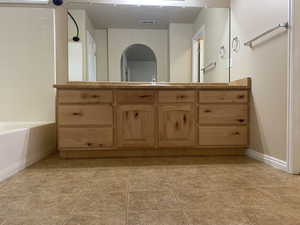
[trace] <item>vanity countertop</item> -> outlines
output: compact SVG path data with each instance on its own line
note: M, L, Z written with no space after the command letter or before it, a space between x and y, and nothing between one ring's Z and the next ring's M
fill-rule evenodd
M123 89L227 89L233 89L237 90L250 89L251 87L251 78L245 78L243 79L234 81L227 83L179 83L157 82L153 83L149 82L68 82L59 84L55 84L54 87L58 89L114 89L112 88Z

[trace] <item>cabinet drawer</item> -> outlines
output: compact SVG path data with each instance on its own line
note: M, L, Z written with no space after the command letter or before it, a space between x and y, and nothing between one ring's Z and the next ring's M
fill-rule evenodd
M112 125L113 121L113 117L112 106L108 105L60 105L58 108L58 124L61 125Z
M135 90L131 91L125 90L120 90L122 91L117 91L117 102L122 104L123 103L147 103L151 104L154 103L155 95L154 96L154 91L144 90Z
M248 91L228 91L222 90L220 91L199 91L199 103L247 103L248 101Z
M112 91L107 90L59 90L58 95L58 103L107 103L112 103Z
M245 126L235 126L231 127L227 126L229 127L200 127L199 130L199 144L202 146L247 146L248 144L248 128Z
M113 129L111 128L59 128L59 147L62 148L92 148L111 147L113 144Z
M208 104L204 104L199 106L199 124L214 124L218 125L221 124L225 124L232 125L239 124L243 125L248 123L248 105L241 104L237 105L220 105Z
M159 98L159 103L193 103L195 99L195 92L193 91L159 91L159 95L158 100Z

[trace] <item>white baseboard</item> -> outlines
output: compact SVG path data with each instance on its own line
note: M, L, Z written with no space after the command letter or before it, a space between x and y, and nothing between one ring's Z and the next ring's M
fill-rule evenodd
M248 156L255 159L263 162L266 164L278 169L282 170L286 172L288 172L288 167L287 162L283 161L271 156L260 153L252 149L247 149L246 154Z

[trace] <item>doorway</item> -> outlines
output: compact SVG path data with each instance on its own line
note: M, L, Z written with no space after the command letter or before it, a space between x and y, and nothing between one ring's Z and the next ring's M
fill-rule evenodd
M205 66L205 27L204 25L194 36L192 39L192 47L193 45L192 52L192 66L193 64L192 71L192 81L195 82L204 82L204 71L203 69Z
M139 82L151 82L156 81L157 71L157 64L156 57L153 51L148 46L140 44L135 44L128 47L123 53L121 59L121 77L122 81Z

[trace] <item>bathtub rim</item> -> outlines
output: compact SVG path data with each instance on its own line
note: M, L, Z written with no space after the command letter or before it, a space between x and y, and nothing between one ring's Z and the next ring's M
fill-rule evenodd
M0 136L3 135L15 132L29 130L33 128L49 125L55 125L55 121L20 121L16 122L4 121L0 121L0 128L2 124L3 125L23 125L27 125L27 127L21 127L9 129L2 131L0 129Z

